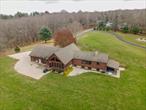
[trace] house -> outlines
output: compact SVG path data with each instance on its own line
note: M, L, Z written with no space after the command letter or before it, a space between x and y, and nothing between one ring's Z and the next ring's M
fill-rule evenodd
M63 48L56 47L52 46L44 45L39 45L33 49L31 53L30 54L31 61L44 64L48 69L54 70L59 72L63 72L67 67L71 65L75 66L79 66L82 68L95 70L105 72L111 72L114 74L116 74L119 69L119 63L116 61L109 59L108 55L104 53L98 52L92 52L82 51L73 43Z
M113 26L113 23L112 22L108 22L105 24L106 28L110 28L110 30Z

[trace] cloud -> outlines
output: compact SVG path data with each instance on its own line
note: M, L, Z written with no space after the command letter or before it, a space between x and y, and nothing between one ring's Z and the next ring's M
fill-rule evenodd
M96 1L111 1L109 0L39 0L41 1L45 1L49 3L52 3L64 1L74 1L78 2L83 1L91 1L89 2ZM138 0L110 0L113 1L126 1L124 2L133 1L140 1Z
M65 1L78 1L76 2L81 1L92 1L90 2L95 1L109 1L111 0L30 0L28 1L43 1L47 3L53 3ZM115 1L138 1L140 0L116 0ZM113 0L110 1L113 1L114 1L115 0ZM23 0L25 1L27 0Z
M42 12L46 11L47 10L50 12L59 12L59 11L64 9L68 11L69 12L76 12L80 10L85 11L105 11L109 10L124 9L141 9L145 8L145 0L132 0L128 1L122 0L0 0L1 4L0 11L0 13L5 14L14 14L19 11L24 12L30 13L35 11Z
M119 1L120 2L126 2L139 1L137 2L141 1L145 1L146 0L21 0L24 1L41 1L45 3L46 4L55 4L65 2L92 2L90 3L94 2L98 2L99 1L99 2L103 1L107 2L105 1L109 2L111 1L111 2L115 1L115 2Z

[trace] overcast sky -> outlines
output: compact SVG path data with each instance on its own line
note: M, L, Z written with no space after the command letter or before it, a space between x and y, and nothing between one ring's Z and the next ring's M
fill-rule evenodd
M19 11L22 12L26 12L28 13L36 11L41 12L47 11L52 12L57 12L64 9L70 12L82 10L83 11L103 11L119 9L142 9L146 7L146 1L144 0L0 0L0 14L14 14Z

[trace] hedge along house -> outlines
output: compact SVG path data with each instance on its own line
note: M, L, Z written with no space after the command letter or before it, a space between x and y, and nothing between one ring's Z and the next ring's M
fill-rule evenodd
M40 45L34 48L30 54L31 60L32 61L39 63L44 64L48 69L53 70L60 72L63 72L67 67L71 65L75 66L79 66L82 68L89 69L93 69L98 71L107 72L111 72L114 74L116 74L119 69L119 63L116 61L109 59L108 55L104 53L96 52L90 52L82 51L73 43L63 48L56 47L45 45Z

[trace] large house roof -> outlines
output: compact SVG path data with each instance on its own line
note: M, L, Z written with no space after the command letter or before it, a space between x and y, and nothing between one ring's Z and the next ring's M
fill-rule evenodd
M55 52L55 55L65 64L66 64L72 60L74 56L74 52L77 51L79 51L79 48L73 43L65 47L60 49L60 50Z
M113 60L109 60L108 55L104 53L96 52L92 52L82 51L73 43L63 48L56 47L45 45L39 45L33 49L31 53L30 52L30 56L40 57L43 58L47 59L48 58L52 55L54 54L60 59L62 63L66 65L68 63L73 59L80 59L90 61L94 61L98 62L107 63L108 67L117 68L119 67L119 63Z
M109 60L107 64L107 66L113 68L118 69L120 65L119 62L118 62L114 60Z
M104 53L99 53L97 56L97 60L98 62L107 63L108 61L108 55Z
M30 54L30 56L32 56L44 58L49 58L52 54L58 50L60 49L57 47L50 46L41 44L41 45L36 46L32 51Z
M97 52L90 52L80 51L76 51L74 54L74 58L79 59L91 61L102 62L103 63L107 63L108 59L108 55L104 53L100 53L96 51Z
M84 60L93 61L95 60L95 53L94 52L90 52L80 51L76 51L74 54L74 58L76 59L80 59Z

